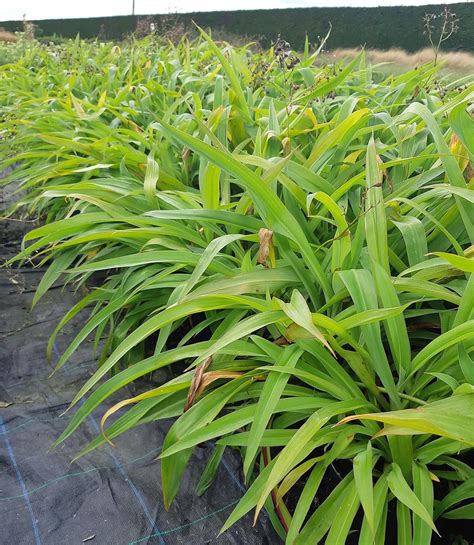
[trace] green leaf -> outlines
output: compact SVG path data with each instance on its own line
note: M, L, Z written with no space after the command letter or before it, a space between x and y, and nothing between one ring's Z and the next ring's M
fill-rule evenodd
M201 497L207 489L211 486L214 481L226 447L222 445L216 445L202 473L199 481L196 487L196 494Z
M337 225L337 230L334 236L334 239L331 251L332 251L332 264L331 268L333 272L343 269L346 257L351 254L351 240L349 227L345 217L342 211L335 201L328 195L321 190L307 197L307 209L312 198L315 199L322 203L327 208L334 218Z
M425 258L428 253L428 247L425 233L425 229L422 222L417 218L410 216L404 216L396 221L392 220L393 224L399 229L402 234L405 243L409 265L412 266L425 260Z
M209 45L210 48L219 60L220 64L226 73L230 81L237 98L238 103L242 113L246 121L251 121L252 117L241 86L240 80L231 63L229 63L222 50L215 44L207 33L201 28L197 27L204 38Z
M474 337L474 320L469 321L457 326L442 334L423 348L413 359L412 364L412 374L424 367L432 358L442 351L447 349L451 346L456 345Z
M454 131L458 136L467 150L471 157L474 156L474 135L472 130L473 124L472 116L468 113L465 103L462 103L451 109L448 116L449 122Z
M397 531L397 545L410 545L414 543L412 533L412 527L410 513L410 509L402 502L398 501L396 505Z
M387 357L382 342L379 325L377 324L368 324L361 327L364 335L367 346L371 356L371 365L387 390L394 405L399 406L399 399L397 390ZM350 294L358 312L374 309L378 307L373 278L369 271L363 270L349 270L338 272L337 277L340 278Z
M366 231L365 234L369 254L373 261L381 266L388 272L389 270L387 233L387 224L382 187L382 175L378 163L374 138L372 136L367 147L366 166L365 222Z
M388 497L388 486L385 472L376 482L373 491L374 515L374 520L376 531L375 540L374 537L373 532L369 525L366 516L363 520L359 539L359 545L385 545L385 528L387 512Z
M464 377L469 384L474 385L474 362L472 358L467 351L464 343L460 343L458 346L458 350L459 364L463 373Z
M356 514L359 508L359 498L358 491L352 486L350 484L339 506L338 512L326 538L325 545L345 545L351 527Z
M246 300L238 297L222 295L217 295L213 296L202 296L168 308L158 314L147 320L137 328L124 340L117 347L103 364L85 384L81 388L72 401L71 406L75 405L80 398L86 393L130 350L140 342L163 327L181 318L200 312L204 312L208 310L222 309L234 307L236 303L246 305ZM257 329L263 326L268 318L272 321L278 319L277 313L273 312L263 317L257 315L251 324L249 333L253 331L253 326ZM218 350L217 344L213 343L214 348L210 348L204 357L203 360L213 353ZM231 341L226 337L224 344Z
M355 456L353 463L354 480L356 485L357 493L360 499L366 519L374 537L375 535L374 502L374 494L372 477L373 457L373 449L370 441L368 441L366 449Z
M396 363L400 379L403 379L411 363L411 351L410 342L404 317L402 313L391 316L387 316L385 320L384 325L391 351L394 359ZM395 307L399 305L399 299L394 285L390 277L383 267L373 262L373 272L374 278L377 288L377 295L381 304L385 307Z
M242 389L248 386L251 381L245 377L224 384L199 400L172 425L163 443L163 450L167 449L178 440L191 431L201 428L212 422L226 404ZM161 459L161 469L163 492L163 498L165 506L168 510L178 491L183 473L193 449L188 449Z
M308 93L303 92L301 97L296 97L297 100L307 103L307 101L311 100L319 96L322 96L330 92L335 89L352 73L353 69L359 61L359 56L357 56L347 64L342 71L339 72L336 76L329 79L329 81L325 81L319 85L313 90Z
M409 429L415 432L428 433L445 437L470 445L474 445L474 429L464 415L474 413L474 393L457 395L421 406L415 409L408 409L391 412L355 415L344 418L340 423L346 423L353 420L360 419L372 420L399 427Z
M447 253L445 252L435 252L432 254L439 257L448 262L458 269L464 272L470 273L474 273L474 257L465 257Z
M288 317L295 323L307 331L311 335L317 339L333 354L334 352L318 328L314 324L311 312L304 298L299 291L293 290L290 303L285 303L281 301L278 301L279 306Z
M32 309L44 295L48 291L74 260L77 256L77 250L71 250L56 257L46 272L41 279L33 298Z
M309 519L298 536L294 541L294 545L305 545L309 543L313 543L318 545L334 523L337 523L337 518L341 511L341 506L347 496L352 502L349 507L353 506L355 502L354 495L357 499L357 492L355 483L350 473L343 480L338 483L334 489L326 499L316 510Z
M426 508L409 486L404 477L399 466L397 464L393 463L390 471L387 476L387 482L390 490L398 500L424 521L433 530L438 533L436 528L430 515Z
M474 503L470 503L447 512L443 513L442 517L447 519L456 520L474 520Z
M306 482L297 504L290 523L287 535L286 545L293 545L312 505L318 489L324 477L327 467L324 463L318 463L312 471Z
M358 401L343 401L336 402L331 406L319 410L309 417L303 425L298 430L283 450L279 453L274 466L268 478L262 493L256 507L256 517L263 506L265 500L271 491L296 464L301 455L310 442L329 419L339 413L343 412L352 411L364 404Z
M437 503L435 511L435 519L443 515L445 511L451 510L454 506L463 501L474 498L474 476L466 481L460 484L451 490L441 501Z
M152 209L157 207L156 191L156 187L159 177L159 165L155 160L152 155L149 155L147 161L147 166L144 181L144 192L149 205Z
M431 518L433 515L433 507L434 497L433 482L430 477L427 467L413 462L412 470L413 478L413 488L416 495L420 501L424 506ZM413 542L422 545L431 545L432 531L430 526L419 517L417 515L413 515Z
M220 181L221 171L218 167L211 163L209 163L206 168L201 186L201 190L203 201L203 207L209 209L219 209L220 187Z
M161 121L164 132L173 137L235 177L237 183L243 186L250 194L260 215L267 227L287 237L298 245L310 268L317 278L326 296L330 296L332 292L328 281L321 266L315 257L312 249L296 218L292 215L277 196L268 186L264 185L256 174L245 166L234 159L229 153L225 153L166 123Z
M464 177L455 157L451 153L442 133L440 128L433 115L426 106L419 103L412 103L405 112L410 113L414 113L421 117L426 124L433 137L450 184L456 187L465 188L465 182ZM472 210L463 202L457 197L455 197L457 205L471 243L474 243L474 221L472 218Z
M224 436L228 434L244 427L253 421L256 416L256 404L251 404L237 409L215 420L204 427L191 431L167 449L163 449L160 458L164 458L173 454L218 437ZM286 412L309 413L322 407L330 406L333 402L321 397L312 397L310 398L298 397L292 398L284 398L279 400L272 410L272 415L279 412ZM278 431L284 431L283 437L288 438L288 433L284 430L265 430L261 438L278 437ZM249 432L245 432L238 435L238 444L242 443L245 439L245 446L249 444ZM231 437L221 441L221 444L237 444ZM270 435L272 431L276 431L274 435Z
M259 448L261 439L277 403L280 398L291 375L280 373L273 373L270 371L264 385L255 410L255 415L250 430L248 446L245 453L244 462L244 475L248 478L251 466ZM280 366L287 368L294 368L304 351L295 345L282 349L279 359L275 363Z

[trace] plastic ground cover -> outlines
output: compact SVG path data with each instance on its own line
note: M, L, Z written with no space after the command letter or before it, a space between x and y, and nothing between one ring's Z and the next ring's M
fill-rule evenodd
M266 515L261 516L256 528L252 527L251 514L222 535L217 535L224 522L244 492L237 455L230 451L225 453L216 481L201 498L197 497L194 490L213 446L207 445L197 448L193 462L188 467L183 486L176 501L167 513L163 507L159 464L156 459L168 426L164 424L148 424L117 438L115 448L107 445L71 464L73 456L98 433L101 412L91 416L85 425L64 444L50 452L51 445L65 427L69 414L61 415L78 389L95 367L91 342L79 349L64 369L48 378L52 368L45 355L46 342L57 322L73 303L75 295L61 286L55 286L31 312L31 300L43 271L34 268L10 269L1 268L0 273L0 545L63 545L87 543L94 545L217 544L260 545L280 543ZM1 222L0 250L3 260L17 252L25 226L20 222ZM55 347L56 358L73 337L78 323L67 328ZM12 198L4 193L1 208Z

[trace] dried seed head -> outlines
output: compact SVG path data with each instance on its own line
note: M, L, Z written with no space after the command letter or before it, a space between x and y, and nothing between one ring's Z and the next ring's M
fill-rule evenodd
M285 157L291 154L291 141L289 137L286 137L282 140L283 154Z
M274 51L277 61L282 69L291 70L300 62L299 58L292 54L291 46L288 42L280 38L280 35L277 40L273 46Z
M258 254L257 259L257 263L261 264L267 268L269 257L271 262L274 258L274 252L272 239L273 235L273 231L262 227L259 231L259 239L260 245Z

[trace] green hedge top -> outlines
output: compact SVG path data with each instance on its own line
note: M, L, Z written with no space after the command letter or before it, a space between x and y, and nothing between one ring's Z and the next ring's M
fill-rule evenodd
M180 14L176 17L186 25L191 25L192 21L203 27L225 30L235 35L259 36L263 45L267 45L279 35L290 41L293 47L298 49L302 48L307 33L311 42L316 42L318 36L325 35L331 22L332 30L328 45L331 49L339 47L356 47L364 45L370 48L387 49L393 47L401 47L409 51L413 51L426 47L427 41L424 35L422 18L425 13L438 13L443 7L439 5L363 8L338 7L332 8L304 8L240 11L200 12L189 14ZM55 19L36 21L43 35L49 36L54 34L66 37L75 37L78 33L83 38L94 38L99 36L105 39L120 39L134 31L138 16L114 16L110 17L68 19ZM466 2L449 5L450 9L456 13L459 19L459 31L443 45L443 49L474 51L474 33L468 29L474 28L474 7ZM8 21L0 23L5 29L13 31L22 30L22 21ZM155 15L158 21L164 15Z

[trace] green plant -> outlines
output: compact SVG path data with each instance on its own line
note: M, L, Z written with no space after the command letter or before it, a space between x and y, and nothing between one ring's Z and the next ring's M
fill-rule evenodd
M23 34L18 33L14 35L15 40L2 41L0 37L0 66L8 64L17 62L24 53L28 43L25 38Z
M257 85L249 67L262 64L261 54L215 42L203 31L199 40L171 45L150 40L119 46L80 43L33 48L15 65L0 72L0 102L11 139L3 142L4 166L20 163L14 176L26 192L16 207L44 217L45 224L29 233L15 262L51 263L35 294L35 304L60 276L76 287L87 284L90 290L58 324L48 346L49 356L60 330L87 307L91 315L56 365L57 372L85 339L94 334L99 366L71 403L76 409L58 443L67 439L92 411L118 390L136 379L183 362L188 366L158 387L116 404L102 416L102 434L81 450L80 456L142 423L176 417L164 441L161 462L165 506L171 505L194 447L205 440L217 443L199 491L207 487L225 448L240 448L248 490L229 518L225 528L252 509L266 508L286 544L345 543L353 527L359 543L387 543L386 523L395 512L399 543L429 544L438 518L472 518L473 470L462 456L472 449L474 315L472 157L472 86L458 90L467 80L447 83L444 99L421 85L437 70L429 65L375 83L363 52L346 65L316 68L309 47L290 72L278 69L271 51L265 62L265 87ZM324 481L333 467L341 479L328 496ZM364 513L360 528L354 523L357 512ZM288 109L288 84L294 89ZM125 409L110 425L108 418Z

